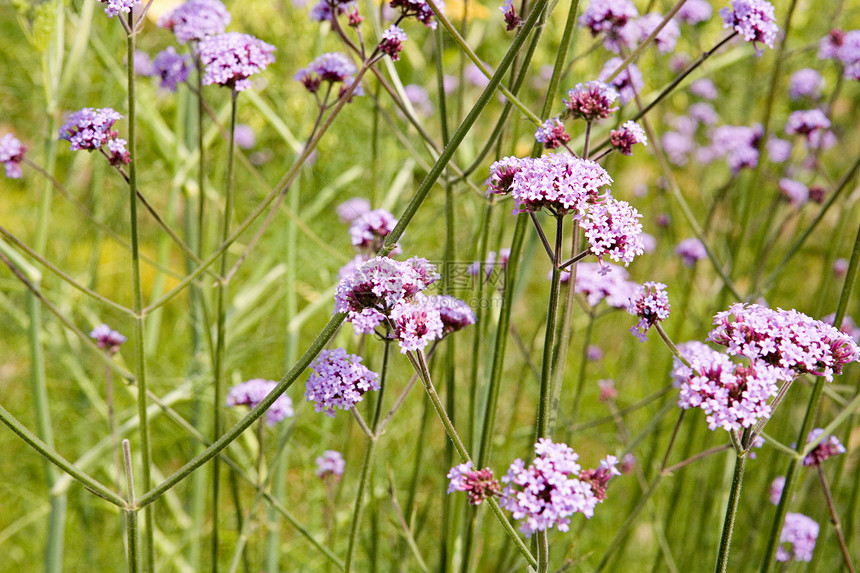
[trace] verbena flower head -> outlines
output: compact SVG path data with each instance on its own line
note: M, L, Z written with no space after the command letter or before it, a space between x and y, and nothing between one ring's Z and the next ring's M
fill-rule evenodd
M223 33L231 20L231 15L220 0L188 0L159 19L158 26L172 30L178 42L184 44L190 41L197 41L209 36L213 36Z
M599 262L606 272L609 272L603 258L607 257L616 262L624 262L626 267L637 256L644 254L644 244L642 236L641 214L627 202L610 198L605 201L591 207L581 221L581 226L590 245L589 250L597 257Z
M810 139L815 132L821 131L829 129L831 122L821 110L817 109L801 110L795 111L790 114L785 126L785 132L790 135L802 135Z
M785 476L777 476L772 482L769 489L769 500L773 505L777 505L781 499L782 493L784 489L785 480Z
M628 120L623 124L619 130L612 130L610 133L610 143L615 149L624 155L631 156L633 145L641 143L646 146L648 145L647 138L644 130L639 124L632 120Z
M794 208L798 208L808 202L809 198L809 188L804 184L798 181L787 178L782 178L779 182L779 188L782 193Z
M701 241L696 238L689 238L681 241L677 247L676 252L682 259L685 265L692 268L698 260L704 259L707 255L706 249Z
M327 21L331 21L335 15L340 15L347 12L358 14L355 1L350 0L320 0L311 10L309 15L311 20L320 22Z
M618 99L619 94L613 87L601 81L590 81L585 84L579 83L572 89L568 91L568 99L562 101L573 117L593 121L609 117L619 107L613 107L614 102Z
M389 5L393 8L399 8L403 17L415 17L426 26L434 30L437 26L432 9L428 3L424 0L391 0ZM440 11L444 12L445 4L443 0L437 0L436 4Z
M775 17L774 7L768 0L732 0L732 8L726 7L721 10L720 14L724 22L724 28L733 28L746 42L752 42L758 54L762 53L757 43L762 43L773 50L773 43L779 30Z
M555 149L570 141L570 137L566 131L564 125L558 117L551 118L542 123L535 133L535 140L544 144L544 148L549 149Z
M822 60L834 59L838 58L838 52L840 47L844 44L845 32L839 29L832 29L828 34L820 39L819 43L818 58Z
M789 93L789 97L794 100L806 97L816 100L820 98L822 89L824 88L825 82L823 78L819 72L811 68L804 68L794 73L790 78Z
M315 474L322 479L332 476L338 478L345 472L345 460L340 452L333 450L326 450L322 456L317 457L315 461L316 467Z
M378 209L364 213L352 220L349 232L353 246L360 250L375 253L381 248L385 238L394 228L398 221L391 213L383 209ZM394 250L399 253L399 248Z
M302 83L309 92L316 93L322 82L336 83L341 82L352 83L356 68L347 56L338 52L325 53L315 59L305 68L299 70L293 78Z
M723 428L729 432L753 426L761 419L771 417L771 406L767 403L777 392L778 370L758 360L748 368L735 363L725 354L711 350L700 349L694 353L684 354L692 368L682 364L674 368L675 376L682 379L678 404L682 409L699 408L704 411L710 429Z
M351 322L357 334L370 333L390 315L395 305L404 300L409 301L419 292L425 289L440 277L435 268L424 259L415 257L403 263L386 257L376 257L359 265L354 272L340 281L336 291L334 312L348 312L347 320Z
M617 308L626 308L630 299L637 293L640 285L628 280L629 274L625 268L610 264L587 263L581 262L576 265L575 292L584 295L588 304L593 308L603 300L610 306Z
M780 538L780 545L777 549L776 557L777 561L784 562L792 560L808 562L812 560L812 557L819 532L819 524L811 518L799 513L787 513ZM792 544L791 553L781 545L786 543Z
M831 435L822 441L803 459L803 466L819 466L828 459L839 454L846 453L846 449L835 435ZM812 442L825 432L820 428L816 428L810 432L807 438L807 443Z
M790 159L793 145L788 141L774 137L770 137L766 144L769 160L775 163L782 163Z
M438 310L443 326L443 336L460 330L468 326L476 323L476 316L473 310L465 301L449 295L436 295L429 298L430 303Z
M706 0L688 0L679 10L676 15L681 22L691 25L695 25L710 20L713 10L711 4Z
M226 401L227 406L246 405L253 408L260 404L267 395L271 393L278 383L274 381L259 379L253 379L235 386L229 390ZM267 425L271 426L294 414L292 400L285 394L281 394L267 410L266 415Z
M599 500L589 484L579 479L581 467L577 462L579 456L566 444L553 442L542 437L535 446L536 457L527 468L521 459L515 460L501 480L505 485L499 505L511 512L514 518L523 521L519 529L528 537L538 531L543 531L555 526L561 531L569 531L570 515L579 512L590 518Z
M839 46L836 56L842 63L844 67L843 74L843 78L856 81L860 79L860 30L851 30L843 35L841 44Z
M704 99L713 100L717 98L719 94L714 82L708 78L702 78L690 84L690 91L695 95ZM690 0L685 5L689 5Z
M733 173L737 173L744 168L751 168L757 165L759 158L758 144L763 133L763 128L759 123L752 126L736 126L726 125L715 128L711 135L711 149L715 155L725 157L727 162Z
M217 84L241 92L251 87L250 77L266 69L275 59L273 55L275 47L251 35L234 32L229 32L203 38L200 42L198 48L201 63L205 66L203 85Z
M402 300L393 308L390 314L390 319L393 326L392 337L398 340L401 352L405 354L410 351L422 350L431 342L442 337L444 327L439 310L435 306L428 298L419 292L410 301Z
M635 297L630 299L627 310L630 314L639 317L639 322L629 331L642 342L647 340L646 333L653 325L668 318L670 311L670 306L665 284L657 282L650 281L643 283Z
M234 134L234 141L239 148L246 149L250 149L254 147L256 143L256 136L254 130L250 125L238 123L235 127Z
M631 63L610 82L610 85L616 89L620 95L620 101L623 106L635 98L636 94L641 92L644 85L642 73L636 65ZM607 81L609 77L618 67L622 63L622 59L617 57L609 60L604 66L598 77L599 81Z
M123 117L111 108L84 108L69 115L66 121L59 131L59 138L71 142L70 150L86 150L90 151L97 150L111 140L117 138L118 133L112 129L113 124Z
M706 344L696 340L690 341L678 344L677 348L680 353L688 362L692 362L694 358L698 360L707 362L715 351ZM680 387L684 382L689 374L689 370L678 357L673 357L673 366L670 375L674 387Z
M487 498L500 496L501 486L499 481L494 478L492 470L486 468L474 471L472 462L470 461L453 467L446 476L450 480L447 492L462 491L467 493L470 505L478 505Z
M549 155L534 159L506 158L493 164L490 169L490 177L487 181L489 192L502 194L511 193L515 201L514 213L536 212L545 207L551 207L559 213L575 212L575 217L581 217L588 205L597 201L603 197L601 189L610 185L613 181L606 171L595 162L578 158L565 153Z
M604 33L604 46L609 50L617 53L621 46L629 47L632 43L635 30L631 34L630 25L639 14L634 4L629 0L592 0L589 5L580 17L579 22L580 27L588 28L593 38Z
M98 347L106 350L111 354L118 352L120 346L127 341L127 338L118 332L113 330L105 324L101 324L93 329L90 333L90 337L96 341Z
M667 22L667 23L657 35L655 41L658 51L662 53L669 53L674 51L677 41L681 35L680 29L674 18ZM639 31L639 42L644 41L661 23L663 19L662 15L655 13L650 13L643 16L636 21Z
M103 3L106 3L105 12L110 18L121 14L129 14L133 9L141 4L141 0L98 0Z
M399 54L402 50L402 42L407 41L407 35L402 29L392 24L389 28L382 33L381 40L378 47L382 53L390 56L393 61L399 61Z
M352 197L339 204L336 208L336 212L340 221L347 223L351 222L372 210L370 200L360 197Z
M126 149L127 141L118 137L107 141L107 151L106 151L110 165L117 166L130 163L130 154Z
M707 125L713 125L718 121L719 117L713 105L708 102L698 102L691 105L689 109L689 117L699 123Z
M728 355L742 355L754 361L762 361L777 368L781 380L792 380L796 374L806 373L823 376L828 381L832 381L833 376L841 373L843 365L860 360L860 350L851 337L839 331L833 326L812 318L795 310L769 309L756 304L750 305L738 303L713 317L716 328L709 333L708 340L726 347Z
M23 160L27 149L12 133L6 133L0 140L0 164L4 165L6 177L11 178L22 178L22 173L20 164Z
M619 462L615 456L610 455L601 461L597 469L591 469L583 470L579 475L580 480L590 485L593 493L599 502L606 498L606 490L608 482L612 477L621 475L620 471L616 468Z
M330 350L322 350L317 358L309 365L313 371L306 383L305 400L314 403L315 411L334 417L336 409L348 410L361 401L367 391L380 389L378 375L361 364L363 358L347 353L342 347Z
M513 0L505 0L504 4L500 8L504 16L506 27L506 31L511 31L519 27L522 23L522 18L517 14L513 4Z
M170 46L155 56L153 63L153 73L161 78L160 87L172 91L176 91L178 84L183 83L189 76L191 69L191 59L189 56L177 53L174 47Z

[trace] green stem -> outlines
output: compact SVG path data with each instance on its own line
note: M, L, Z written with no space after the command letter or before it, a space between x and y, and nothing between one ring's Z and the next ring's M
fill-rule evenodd
M558 309L561 271L558 267L558 260L560 256L563 227L563 218L560 214L557 218L555 249L554 247L555 258L553 262L550 292L546 322L540 385L540 389L536 430L537 439L549 437L549 428L550 410L554 410L557 405L550 402L555 345L556 325Z
M127 485L128 497L128 502L126 511L127 557L128 564L130 573L136 573L138 570L138 528L137 511L135 506L134 480L129 440L124 439L122 443L123 456Z
M734 523L739 500L746 459L746 452L741 452L736 458L731 490L729 496L718 555L715 570L718 573L724 573L727 569L728 559L732 533Z

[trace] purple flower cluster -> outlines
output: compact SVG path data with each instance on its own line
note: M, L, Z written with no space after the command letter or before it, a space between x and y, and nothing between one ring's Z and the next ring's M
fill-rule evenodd
M69 115L66 121L59 131L59 138L70 142L70 150L80 150L95 151L106 145L107 149L106 154L111 164L115 166L130 163L130 157L126 147L126 141L118 137L117 131L111 129L114 123L123 117L111 108L84 108Z
M189 75L191 70L191 60L190 56L178 54L172 46L167 48L158 54L153 61L153 75L158 75L161 79L160 87L175 92L177 88L178 84L185 82Z
M637 256L644 254L645 250L641 221L641 214L626 201L620 201L610 197L606 201L594 205L586 214L581 221L581 226L590 244L590 250L598 259L605 272L609 272L603 257L608 257L617 262L624 262L626 267Z
M689 267L693 267L698 260L704 259L707 255L706 249L701 241L696 238L689 238L681 241L676 248L676 252L682 259L684 264Z
M581 262L576 266L575 292L584 295L589 306L594 307L604 299L609 306L617 308L626 308L629 301L637 292L639 288L638 284L628 280L629 274L625 268L610 264L587 263Z
M836 436L830 435L819 443L803 460L803 466L820 466L823 462L832 457L846 452L845 448ZM807 443L814 441L825 431L819 427L810 432L807 438Z
M226 401L226 406L246 405L254 409L277 386L277 382L260 379L253 379L235 386L229 390ZM268 409L266 415L267 425L271 426L294 414L292 400L285 394L281 394Z
M609 455L605 459L601 460L597 469L591 469L583 470L580 474L579 479L584 482L590 485L593 493L599 502L605 500L606 496L606 490L609 480L613 477L622 475L616 467L619 462L615 456ZM601 387L601 396L604 391ZM612 386L612 391L615 391L614 386Z
M506 31L511 31L519 27L522 23L522 18L517 14L513 4L513 0L505 0L504 4L500 8L504 16L506 24Z
M568 92L568 99L562 101L573 117L593 121L606 118L619 108L612 106L619 96L618 92L612 87L600 81L590 81L585 84L579 83Z
M769 500L773 505L777 505L781 498L784 488L785 480L785 476L777 476L772 482L769 489Z
M389 319L393 327L392 336L397 340L402 354L412 351L421 350L434 340L442 338L444 327L441 317L441 313L429 299L421 293L417 293L411 301L401 301L391 310Z
M638 30L633 22L640 14L631 0L592 0L579 19L579 26L589 29L593 38L604 33L603 43L606 49L618 53L622 47L630 47L638 35Z
M322 456L317 457L315 461L316 466L315 474L322 479L324 479L330 476L338 478L345 472L345 462L341 453L334 450L326 450Z
M158 22L159 27L166 28L173 31L179 43L184 44L190 41L199 41L208 36L213 36L223 33L231 20L231 15L220 0L187 0L186 2L162 17Z
M822 111L818 109L813 109L809 110L801 110L795 111L790 114L786 123L785 130L786 134L791 135L804 135L808 140L812 140L815 134L827 130L831 125L830 121Z
M305 68L300 69L293 78L302 83L310 93L317 93L322 82L336 83L341 82L352 83L356 68L347 56L338 52L325 53L315 59ZM352 94L358 95L360 85Z
M118 352L120 346L127 341L127 338L118 332L113 330L105 324L101 324L93 329L88 335L95 340L99 348L106 349L111 354Z
M627 310L631 315L639 317L639 322L629 330L642 343L647 340L646 333L653 325L668 318L670 311L670 306L665 284L651 281L647 281L641 286L635 296L630 299Z
M789 96L793 101L805 97L816 100L820 98L823 87L824 89L825 81L819 72L811 68L803 68L794 73L790 79L789 92Z
M708 78L702 78L695 81L690 85L690 91L695 95L704 99L713 100L717 98L719 94L714 82ZM686 3L685 7L690 4L690 0Z
M724 28L732 28L748 42L752 42L757 52L761 53L758 43L763 43L773 50L773 42L776 38L779 29L776 22L774 6L768 0L732 0L732 8L726 7L721 10L720 14L724 22Z
M349 232L353 246L368 253L375 253L381 248L385 238L394 228L398 221L391 213L384 209L378 209L361 214L353 219ZM394 253L400 252L399 248L395 248Z
M726 354L744 356L753 361L760 361L775 367L780 380L792 380L796 374L806 373L823 376L828 381L832 381L834 375L840 374L844 364L860 360L860 350L854 340L831 325L812 318L795 310L772 310L755 304L749 305L738 303L713 317L716 328L709 333L708 340L726 347Z
M557 116L556 118L551 118L542 123L535 133L535 140L544 144L544 148L549 149L555 149L570 141L570 136L566 131L564 125Z
M860 80L860 30L853 30L846 32L838 29L834 29L820 41L818 55L819 59L837 59L843 64L843 78L851 80Z
M205 66L203 85L217 84L240 92L251 87L251 82L248 78L255 74L263 71L267 66L275 61L273 54L275 47L253 36L235 32L229 32L204 38L199 43L198 50L201 63Z
M110 17L116 16L122 13L127 14L131 12L133 8L140 5L141 0L99 0L99 1L107 4L105 10L106 14Z
M809 189L806 185L798 181L787 178L781 178L778 184L779 188L782 193L789 201L792 207L798 208L808 202L810 194Z
M753 168L758 164L759 156L758 145L763 133L763 128L759 123L752 126L736 126L726 125L715 128L711 135L711 144L710 149L714 157L725 157L727 162L733 173L737 173L744 168Z
M812 560L813 553L819 532L819 524L811 518L799 513L787 513L780 538L780 544L788 543L792 545L791 553L781 546L777 548L776 561L784 562L792 560L808 562Z
M684 23L691 25L695 25L707 21L711 18L713 11L711 4L706 0L688 0L679 10L676 15Z
M399 54L402 50L402 42L407 41L407 35L402 29L392 24L388 29L383 32L378 47L381 53L389 55L393 61L399 61Z
M341 347L331 350L323 350L310 366L313 371L306 383L305 400L314 402L315 411L325 413L334 418L336 408L347 410L362 400L363 396L367 391L380 389L378 375L361 364L361 357L349 354Z
M500 506L510 511L515 519L523 520L520 529L528 538L537 531L543 531L555 526L561 531L568 531L571 516L578 511L590 519L597 504L601 501L592 489L591 481L602 482L602 476L589 475L586 482L580 479L581 466L577 462L579 456L568 446L562 443L555 444L549 439L541 438L535 446L536 459L527 467L521 459L515 460L501 481L507 485L503 491Z
M647 138L644 130L639 124L632 120L628 120L623 124L619 130L612 130L610 133L610 142L613 147L625 156L632 156L632 146L640 143L646 146L648 145Z
M657 35L655 41L658 51L662 53L669 53L674 51L677 41L681 34L679 26L675 20L671 18ZM636 24L639 30L639 41L644 41L662 22L664 18L662 15L655 13L649 13L636 20Z
M12 133L6 133L0 140L0 164L4 165L6 177L11 178L22 178L22 173L20 164L23 160L27 149Z
M775 163L782 163L790 159L793 147L791 142L774 137L770 137L766 145L769 159Z
M434 30L438 27L434 19L434 14L432 9L428 3L424 0L391 0L389 5L393 8L399 8L401 12L402 17L415 17L426 26ZM436 0L436 4L440 11L444 12L445 4L443 0Z
M494 478L492 470L486 468L474 471L472 461L452 467L446 477L450 480L447 493L458 491L466 492L470 505L478 505L487 498L500 496L501 486L499 481Z
M619 92L621 105L625 105L636 97L636 94L640 92L644 86L644 80L641 72L635 64L631 63L610 82L611 86ZM618 67L622 63L622 59L615 57L606 62L598 77L599 81L607 81L609 77Z
M467 326L475 324L477 319L473 310L465 301L449 295L437 295L428 298L440 314L440 318L443 325L443 336L463 329Z
M360 217L371 210L371 204L369 200L361 197L352 197L339 204L336 208L336 212L339 218L342 222L349 223Z

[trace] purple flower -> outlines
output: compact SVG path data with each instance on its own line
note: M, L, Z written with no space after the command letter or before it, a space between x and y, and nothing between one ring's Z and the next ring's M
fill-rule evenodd
M719 117L713 105L707 102L698 102L691 105L689 109L689 116L696 121L708 125L713 125L718 121Z
M712 80L708 78L702 78L695 81L690 85L690 92L699 97L710 100L716 99L718 96L718 91ZM689 0L685 6L690 5L690 0Z
M773 42L776 38L779 29L775 19L774 6L766 0L732 0L732 8L726 7L721 10L720 14L724 21L724 28L732 28L748 42L752 42L758 54L762 51L758 46L759 41L773 50Z
M659 53L668 53L674 51L677 41L681 34L679 26L675 20L671 18L657 35L655 40ZM650 13L643 16L636 21L639 31L639 42L643 41L663 22L663 16L656 13Z
M833 267L833 271L834 275L840 278L844 277L846 275L849 265L848 260L844 258L839 258L834 261Z
M772 310L756 304L750 305L738 303L714 316L715 328L709 333L708 340L727 347L726 353L730 355L742 355L754 361L762 361L778 369L780 379L789 381L797 374L806 373L823 376L828 381L832 381L834 375L840 374L844 364L860 360L860 350L850 336L840 332L833 326L812 318L795 310Z
M579 19L579 25L590 30L592 37L596 37L600 34L604 33L604 45L608 50L618 53L621 47L630 47L635 40L638 31L632 21L640 15L634 4L629 0L592 0Z
M661 140L662 144L670 162L677 166L682 166L686 164L689 156L696 148L695 142L690 135L671 131L663 133Z
M92 108L84 108L69 115L66 121L59 131L59 138L70 142L70 150L86 150L91 151L96 150L118 136L117 132L111 129L114 123L123 117L111 108L96 109Z
M806 97L816 100L820 98L825 82L819 72L810 68L804 68L794 73L790 78L789 97L794 100Z
M135 74L146 77L152 76L155 72L151 58L146 52L137 49L134 53L133 63Z
M813 133L829 129L831 122L822 111L818 109L812 109L810 110L801 110L795 111L790 114L785 126L785 132L789 135L802 135L811 141Z
M640 92L644 86L642 73L636 65L631 63L610 82L610 85L616 89L620 95L620 103L624 105L635 98L636 94ZM609 60L604 66L598 77L599 80L606 81L609 77L618 67L622 63L622 59L617 57Z
M568 91L568 100L562 101L573 117L592 121L606 118L619 108L612 107L619 95L617 91L607 84L600 81L590 81L585 84L577 83L574 89Z
M853 30L844 34L841 45L839 47L836 56L842 63L844 67L843 73L843 77L850 80L860 80L860 30Z
M389 55L393 61L399 61L399 52L402 51L402 42L407 41L407 35L402 29L392 24L389 28L382 33L381 40L378 46L379 50L384 54Z
M701 241L696 238L689 238L681 241L676 248L676 253L682 258L685 265L692 268L698 260L704 259L707 255L706 249Z
M835 435L831 435L822 441L803 459L803 466L820 466L824 461L836 455L846 453L846 449ZM825 431L820 428L816 428L810 432L807 438L807 443L814 441Z
M805 204L809 199L809 190L807 186L800 182L787 178L782 178L779 182L779 188L782 193L789 201L792 207L798 208Z
M778 547L776 557L777 561L784 562L791 560L808 562L812 560L813 553L819 532L819 526L817 522L802 514L796 513L787 513L780 538L780 544L788 543L792 545L792 554L782 547Z
M604 357L604 353L601 347L596 345L589 345L586 349L586 356L589 361L599 361ZM577 275L578 275L579 270L578 268Z
M212 36L223 33L231 20L231 15L220 0L188 0L159 19L158 26L172 30L178 42L184 44L190 41L198 41L208 36Z
M628 313L639 318L639 322L629 330L641 343L647 340L647 331L655 324L668 318L670 311L670 305L667 293L665 291L666 285L658 282L648 281L643 284L635 296L630 299L627 308Z
M819 41L819 45L818 58L822 60L837 59L838 55L839 49L844 43L845 32L839 29L833 29Z
M141 4L140 0L98 0L107 4L105 11L110 18L121 13L127 14L131 12L131 10Z
M450 481L447 493L451 493L455 491L462 491L467 493L470 505L479 505L483 500L500 495L501 485L493 476L493 472L488 467L481 470L474 470L472 462L468 461L452 468L446 476Z
M467 326L475 324L476 320L476 316L473 310L465 301L449 295L437 295L429 298L430 303L438 310L443 326L443 336L461 330Z
M590 251L596 256L604 270L609 272L603 258L607 256L616 262L624 262L626 267L637 256L644 253L644 246L641 236L643 227L639 221L641 214L627 202L610 198L604 202L593 206L581 221L581 225L590 244Z
M601 461L597 469L591 469L583 470L580 474L579 479L584 482L590 485L593 493L599 502L606 498L606 490L608 482L612 477L622 475L616 467L619 462L615 456L610 455ZM603 388L601 388L601 395L603 395ZM614 392L614 385L611 390Z
M391 0L389 4L391 8L400 8L402 17L409 17L414 16L426 26L434 30L438 27L434 19L434 14L429 4L424 0ZM445 4L443 0L437 0L436 4L440 11L444 12Z
M703 348L696 352L684 354L692 368L681 364L674 369L674 377L681 379L678 405L684 409L699 408L704 411L710 429L722 428L728 431L735 431L753 426L761 419L770 417L772 411L768 402L777 392L778 370L757 360L747 367L734 363L726 354Z
M710 4L707 0L688 0L679 10L676 15L684 23L691 25L695 25L709 20L712 15L712 8Z
M126 149L127 141L118 137L107 141L107 154L110 165L117 166L130 163L130 154Z
M332 476L338 478L344 473L345 467L345 462L341 453L334 450L326 450L322 456L316 458L315 462L316 466L315 474L322 479Z
M506 31L511 31L519 27L522 23L522 18L517 14L513 4L513 0L505 0L504 4L500 8L504 16L506 24Z
M4 165L6 177L11 178L22 178L22 173L20 164L23 160L27 149L12 133L6 133L0 140L0 164Z
M792 152L792 144L788 141L774 137L770 137L766 145L769 159L775 163L782 163L789 160Z
M118 351L120 346L127 341L127 338L118 332L113 330L105 324L101 324L93 329L90 333L90 337L96 340L98 348L106 349L109 354L114 354Z
M777 476L772 482L769 489L769 499L772 504L777 505L781 498L784 487L785 481L785 476Z
M315 59L305 68L299 70L293 78L301 82L310 93L316 93L323 81L332 83L341 82L352 83L356 68L347 56L341 53L336 52L332 53L325 53Z
M235 127L234 136L234 140L237 146L243 149L250 149L255 146L256 140L255 132L251 126L246 124L237 124Z
M759 123L752 126L733 126L727 125L718 127L711 133L711 149L716 156L724 156L733 173L737 173L744 168L751 168L757 165L759 157L758 145L764 129Z
M161 79L160 87L167 90L175 92L178 84L185 82L189 75L191 70L191 60L190 56L177 54L175 49L171 46L156 55L153 64L154 75L158 75Z
M544 148L549 149L555 149L570 141L570 137L565 130L564 125L558 117L549 119L542 123L535 133L535 140L544 144Z
M271 393L278 383L274 381L259 379L253 379L230 388L226 401L226 406L246 405L253 408L262 402L265 397ZM267 410L266 417L267 425L271 426L294 414L292 400L285 394L281 394Z
M331 350L323 350L310 366L313 371L306 383L305 400L314 402L315 412L323 412L334 418L336 408L347 410L362 400L363 396L367 391L380 389L378 375L361 364L361 357L349 354L341 347Z
M562 443L556 444L542 437L535 446L536 459L527 467L521 459L515 460L501 481L507 485L503 491L500 506L512 512L514 519L523 520L520 529L528 538L537 531L543 531L555 526L561 531L569 531L570 516L579 511L590 518L600 500L594 493L590 484L579 479L581 467L577 462L579 456L570 447Z
M349 232L353 246L360 250L375 253L381 248L385 238L394 228L398 221L391 213L383 209L378 209L361 214L353 219ZM395 248L395 252L400 252L399 248Z
M392 337L397 339L402 353L424 349L428 344L434 340L442 338L444 326L439 309L423 294L417 293L411 301L402 300L395 305L390 314L390 320L393 327Z
M692 362L694 359L706 362L710 360L714 350L707 345L697 340L693 340L676 345L679 352L688 362ZM680 361L678 357L673 357L673 367L670 374L674 387L680 387L689 374L689 369Z
M610 264L586 263L581 262L576 265L575 293L584 295L589 306L594 307L604 299L610 307L625 308L631 297L635 296L639 288L638 284L628 280L629 274L625 268Z
M371 205L369 200L361 197L353 197L343 202L336 207L336 212L340 220L346 223L351 222L365 214L371 210Z
M632 146L640 143L647 146L647 138L644 130L639 124L631 120L629 120L622 125L620 130L612 130L610 133L610 144L623 155L632 156Z
M205 67L204 85L218 84L240 92L251 87L249 77L264 70L267 66L275 61L273 54L275 47L250 35L234 32L230 32L204 38L199 42L199 55L201 62Z

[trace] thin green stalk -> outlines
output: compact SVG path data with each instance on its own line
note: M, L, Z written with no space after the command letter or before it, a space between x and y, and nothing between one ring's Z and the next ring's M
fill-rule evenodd
M127 560L130 573L136 573L138 570L138 528L137 511L135 506L134 480L129 440L124 439L122 443L122 447L128 494L128 502L126 511Z
M583 338L583 344L578 375L578 381L574 395L573 405L571 411L571 423L577 420L579 413L581 403L582 395L584 389L586 368L588 360L588 348L591 343L595 318L595 314L593 309L589 309L588 314L589 318ZM575 280L573 277L569 282L569 292L574 292L573 284ZM566 353L560 352L560 361L564 361ZM569 300L574 297L569 295Z
M851 558L844 535L843 534L839 518L824 471L821 464L817 464L816 468L831 518L831 522L834 528L846 568L852 573L856 571Z
M740 498L740 494L746 459L746 452L740 452L736 458L732 484L727 505L720 545L715 570L718 573L724 573L727 569L732 532L736 515L737 508Z
M128 122L128 149L130 156L128 167L129 184L130 236L132 254L133 309L137 317L133 322L133 333L135 364L135 374L139 390L137 401L141 444L142 472L142 488L147 491L151 486L151 450L149 425L146 409L147 380L146 375L146 358L144 350L144 328L142 288L140 266L137 195L136 112L135 72L133 64L136 39L136 34L132 32L127 34L127 48ZM144 511L144 534L142 552L144 571L152 571L155 565L154 548L154 519L153 508L147 507ZM134 14L128 13L128 29L134 30Z
M550 410L557 406L550 403L555 345L556 325L559 299L561 271L558 266L561 249L564 218L560 215L556 217L557 223L550 291L545 331L538 411L536 422L536 439L551 437L548 432L549 426Z
M477 327L473 333L469 384L468 425L476 424L477 406L480 400L478 394L481 389L479 382L481 366L484 362L481 358L483 354L481 334L485 327L486 319L490 314L490 309L481 303L488 294L486 289L491 278L487 276L485 267L489 249L489 232L492 218L493 202L489 201L485 203L478 229L478 247L476 255L477 271L476 277L477 283L476 291L478 306L476 310L476 319ZM471 435L466 433L468 442L473 442L467 437ZM471 431L473 440L475 431ZM489 270L492 274L495 269Z
M567 295L559 331L561 338L558 349L555 354L553 378L549 397L551 406L549 414L548 429L550 435L555 431L567 357L572 331L571 325L575 301L576 265L568 273L567 288ZM574 221L571 242L571 253L578 252L579 247L580 229L578 221ZM580 374L584 374L584 365L587 353L588 344L586 340L583 353L583 363ZM589 329L593 324L593 315L589 321ZM590 337L588 330L585 336Z

